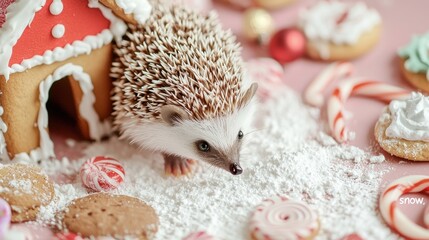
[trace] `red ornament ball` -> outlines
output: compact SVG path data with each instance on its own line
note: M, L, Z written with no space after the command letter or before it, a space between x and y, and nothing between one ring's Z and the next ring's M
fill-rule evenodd
M269 46L269 50L271 57L272 57L282 64L288 63L297 59L304 55L306 46L306 38L300 30L296 28L286 28L279 31L273 35L270 41Z

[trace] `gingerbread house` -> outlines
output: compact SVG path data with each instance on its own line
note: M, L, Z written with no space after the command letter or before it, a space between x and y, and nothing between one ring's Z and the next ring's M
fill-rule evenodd
M149 16L152 7L146 0L80 0L5 0L0 3L0 143L0 152L3 159L23 158L44 159L54 156L53 143L49 135L46 103L54 90L60 92L55 99L62 106L76 114L76 122L85 138L99 140L109 129L107 121L111 111L110 95L111 83L109 76L112 53L112 41L119 41L126 32L126 24L123 16L133 16L137 23L143 23ZM50 89L56 81L64 82L70 91L66 93L61 92L61 87Z

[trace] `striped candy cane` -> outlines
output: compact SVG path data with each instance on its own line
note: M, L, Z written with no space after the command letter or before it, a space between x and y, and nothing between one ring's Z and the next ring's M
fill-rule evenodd
M356 96L364 96L387 102L397 99L404 99L408 97L411 91L396 86L381 82L372 80L367 80L367 78L352 78L344 81L334 90L328 101L327 110L328 123L332 136L339 142L343 142L348 140L348 130L346 129L344 116L343 114L344 104L349 97L353 95Z
M184 238L182 239L185 240L215 240L215 238L209 234L204 231L198 231L200 232L195 232L190 234Z
M310 105L316 107L321 107L324 103L324 99L323 92L327 87L331 83L337 79L340 79L349 76L353 73L354 69L353 65L348 62L334 62L324 69L309 85L304 92L304 100Z
M380 198L379 206L381 214L388 225L395 231L407 239L429 239L429 229L426 229L413 222L399 210L397 200L404 194L422 192L428 194L429 192L429 176L421 175L411 175L399 179L390 184L383 193Z

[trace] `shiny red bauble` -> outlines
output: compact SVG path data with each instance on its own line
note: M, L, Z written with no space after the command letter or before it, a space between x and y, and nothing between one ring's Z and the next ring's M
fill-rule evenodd
M269 47L269 52L271 57L275 59L282 64L284 64L295 60L301 57L305 54L306 43L306 39L303 33L299 29L295 28L286 28L281 30L274 34L270 40Z

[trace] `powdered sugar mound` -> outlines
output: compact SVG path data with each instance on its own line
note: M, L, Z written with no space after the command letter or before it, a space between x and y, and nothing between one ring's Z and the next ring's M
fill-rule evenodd
M250 217L256 206L264 199L277 194L285 194L293 198L304 200L317 210L320 215L321 229L318 239L339 239L349 233L356 232L365 239L398 239L385 225L375 211L377 205L378 189L382 173L373 169L375 164L368 164L368 154L357 147L339 145L329 140L329 136L319 131L318 119L314 117L314 111L304 105L296 94L285 88L282 94L258 107L255 122L255 131L246 135L246 142L241 159L241 164L244 170L242 175L237 176L200 162L191 178L180 178L164 177L162 156L143 152L114 137L107 141L92 144L84 151L88 158L98 155L107 155L118 159L124 166L126 177L124 183L112 193L137 196L154 207L160 219L160 227L155 239L180 239L192 232L203 230L220 239L249 239L248 225ZM73 199L86 194L78 176L73 182L55 186L57 199L47 207L42 208L39 217L39 221L54 224L59 221L54 219L55 212L61 211ZM43 168L50 168L46 171L53 172L53 167L58 171L78 172L79 166L85 159L80 159L77 164L64 160L59 164L44 164ZM66 170L60 166L67 166L70 170Z

